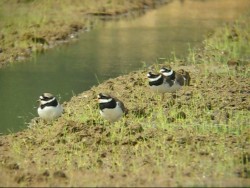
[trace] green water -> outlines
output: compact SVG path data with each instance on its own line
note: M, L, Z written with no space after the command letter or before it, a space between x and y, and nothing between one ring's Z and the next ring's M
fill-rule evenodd
M77 41L59 47L48 51L44 54L39 55L24 63L20 63L12 65L0 70L0 133L16 132L27 127L27 123L32 118L37 116L37 105L36 101L42 92L50 92L54 94L59 98L61 103L69 100L72 96L84 91L101 82L109 78L113 78L131 71L140 69L144 64L149 65L155 62L156 58L163 57L173 57L173 51L177 57L185 57L188 51L189 45L194 46L200 43L206 34L226 21L230 21L249 9L250 1L246 0L212 0L208 1L188 0L176 1L158 9L149 11L144 15L137 18L131 18L115 21L100 21L91 31L83 33Z

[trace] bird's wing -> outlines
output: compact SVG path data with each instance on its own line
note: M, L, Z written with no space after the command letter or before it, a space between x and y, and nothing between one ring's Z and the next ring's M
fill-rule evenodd
M125 106L123 102L117 99L116 98L117 103L121 108L126 115L128 112L128 110Z
M185 80L183 76L179 74L176 74L176 81L182 86L185 84Z
M174 83L175 82L168 77L164 77L164 82L166 83L171 87Z

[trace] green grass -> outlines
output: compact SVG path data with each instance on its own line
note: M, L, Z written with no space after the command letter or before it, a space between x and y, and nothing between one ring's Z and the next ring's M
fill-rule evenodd
M124 175L129 178L123 181L117 180L117 185L132 185L130 182L135 182L135 185L142 185L136 179L145 179L143 185L157 185L155 178L159 181L163 181L163 186L173 178L174 182L169 185L173 186L188 185L192 186L197 185L202 186L219 185L215 183L204 183L204 180L231 178L235 177L235 167L239 168L244 177L244 168L250 163L242 164L243 157L247 152L246 143L249 138L249 112L244 110L222 110L230 115L228 122L224 119L218 119L218 122L211 120L211 113L217 110L215 105L212 110L207 109L207 96L202 95L199 90L192 89L193 95L186 105L182 97L177 99L176 103L170 107L164 107L168 101L162 103L160 96L145 91L146 83L144 85L135 87L129 99L122 98L126 105L131 110L128 116L113 125L105 121L100 117L96 102L93 100L94 94L105 88L95 87L89 92L74 98L66 108L63 117L51 124L37 123L35 127L25 131L29 137L13 141L12 149L15 160L19 162L21 169L25 167L25 161L33 160L39 175L46 170L50 172L61 170L65 172L71 181L72 185L82 185L84 178L74 183L75 171L85 174L92 173L107 180L107 174L117 177ZM93 177L83 185L97 186L103 185L115 185L110 182L105 184L105 180ZM136 101L141 111L145 107L144 114L140 116L133 111ZM178 118L177 114L182 111L188 118ZM146 71L141 71L139 78L144 75ZM169 122L169 118L175 118L174 122ZM117 82L113 87L117 87L121 84ZM183 94L191 88L185 88ZM124 85L129 86L129 82ZM225 181L223 185L227 185Z
M249 61L249 55L250 51L249 44L249 34L250 30L249 17L249 13L241 17L244 17L239 19L233 23L228 23L222 28L217 29L213 35L213 37L210 37L204 40L202 49L189 49L190 52L188 58L189 62L194 63L226 63L231 60Z
M8 136L10 146L7 150L7 157L1 160L1 169L5 170L11 163L17 163L19 167L18 173L14 174L14 178L27 177L33 177L30 181L24 178L16 185L31 186L43 185L92 186L249 186L249 134L250 128L249 121L250 113L248 109L249 101L247 93L249 89L249 76L244 72L232 73L225 64L227 58L236 57L240 59L246 55L241 49L250 49L244 42L238 44L218 34L225 31L223 27L222 31L218 30L214 36L206 40L204 50L200 52L190 48L190 55L198 62L197 53L201 54L202 65L189 61L190 65L186 67L191 75L191 85L177 92L178 98L174 100L166 93L165 100L161 102L161 96L153 93L148 89L146 75L148 69L144 69L115 79L111 79L96 87L72 98L64 107L65 112L62 117L53 122L47 123L40 120L32 122L33 126L23 132L18 136L14 134ZM129 110L129 114L116 123L111 124L100 117L98 106L95 100L97 93L109 91L121 99ZM245 26L246 20L240 20L232 26L245 35ZM226 50L234 56L222 57L217 51ZM54 173L62 171L68 178L58 178ZM157 71L162 65L157 61L152 68ZM5 184L12 184L14 180L11 175L9 179L5 179ZM214 54L211 58L207 58L210 53ZM48 176L41 175L48 171ZM168 66L171 62L164 62Z

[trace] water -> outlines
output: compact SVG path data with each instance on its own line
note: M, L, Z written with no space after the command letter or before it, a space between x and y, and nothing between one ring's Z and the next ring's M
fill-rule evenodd
M177 1L176 1L158 9L149 11L144 15L135 19L129 19L116 21L100 22L92 31L82 34L78 41L48 51L44 54L39 55L28 62L12 65L0 70L0 133L16 132L26 127L25 122L29 122L31 118L36 117L37 100L40 94L44 92L50 92L60 98L60 102L67 101L73 96L88 89L109 78L124 74L142 67L143 63L149 65L155 62L155 58L173 56L173 51L177 57L186 57L189 45L194 46L200 43L206 34L226 21L232 20L245 11L249 10L250 1L246 0L212 0L208 1L188 0Z

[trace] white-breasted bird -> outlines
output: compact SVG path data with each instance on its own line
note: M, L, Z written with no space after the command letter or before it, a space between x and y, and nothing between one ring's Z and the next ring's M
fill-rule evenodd
M39 117L47 121L56 119L62 115L63 109L62 107L54 96L50 93L44 93L39 97L38 101L40 104L37 111L38 111L38 113Z
M114 122L119 120L123 115L127 113L127 110L124 105L122 101L118 100L117 98L112 96L108 94L102 93L101 93L97 95L99 105L100 113L102 117L110 122Z
M152 72L148 72L147 76L149 81L149 86L151 90L157 93L164 93L169 92L172 85L170 81L170 84L166 82L166 80L163 75L159 73L160 74L153 74Z
M169 69L163 67L163 68L160 69L160 73L154 74L150 72L148 72L147 76L149 80L149 86L151 90L158 93L162 93L162 101L165 93L174 93L187 83L186 81L187 79L184 75L177 73L173 70ZM190 76L188 79L190 80Z
M173 93L174 92L175 92L181 88L181 87L185 85L186 79L183 75L179 74L173 70L172 69L168 69L164 67L160 69L160 73L163 75L166 80L166 81L170 86L171 84L170 90L169 88L169 92Z

